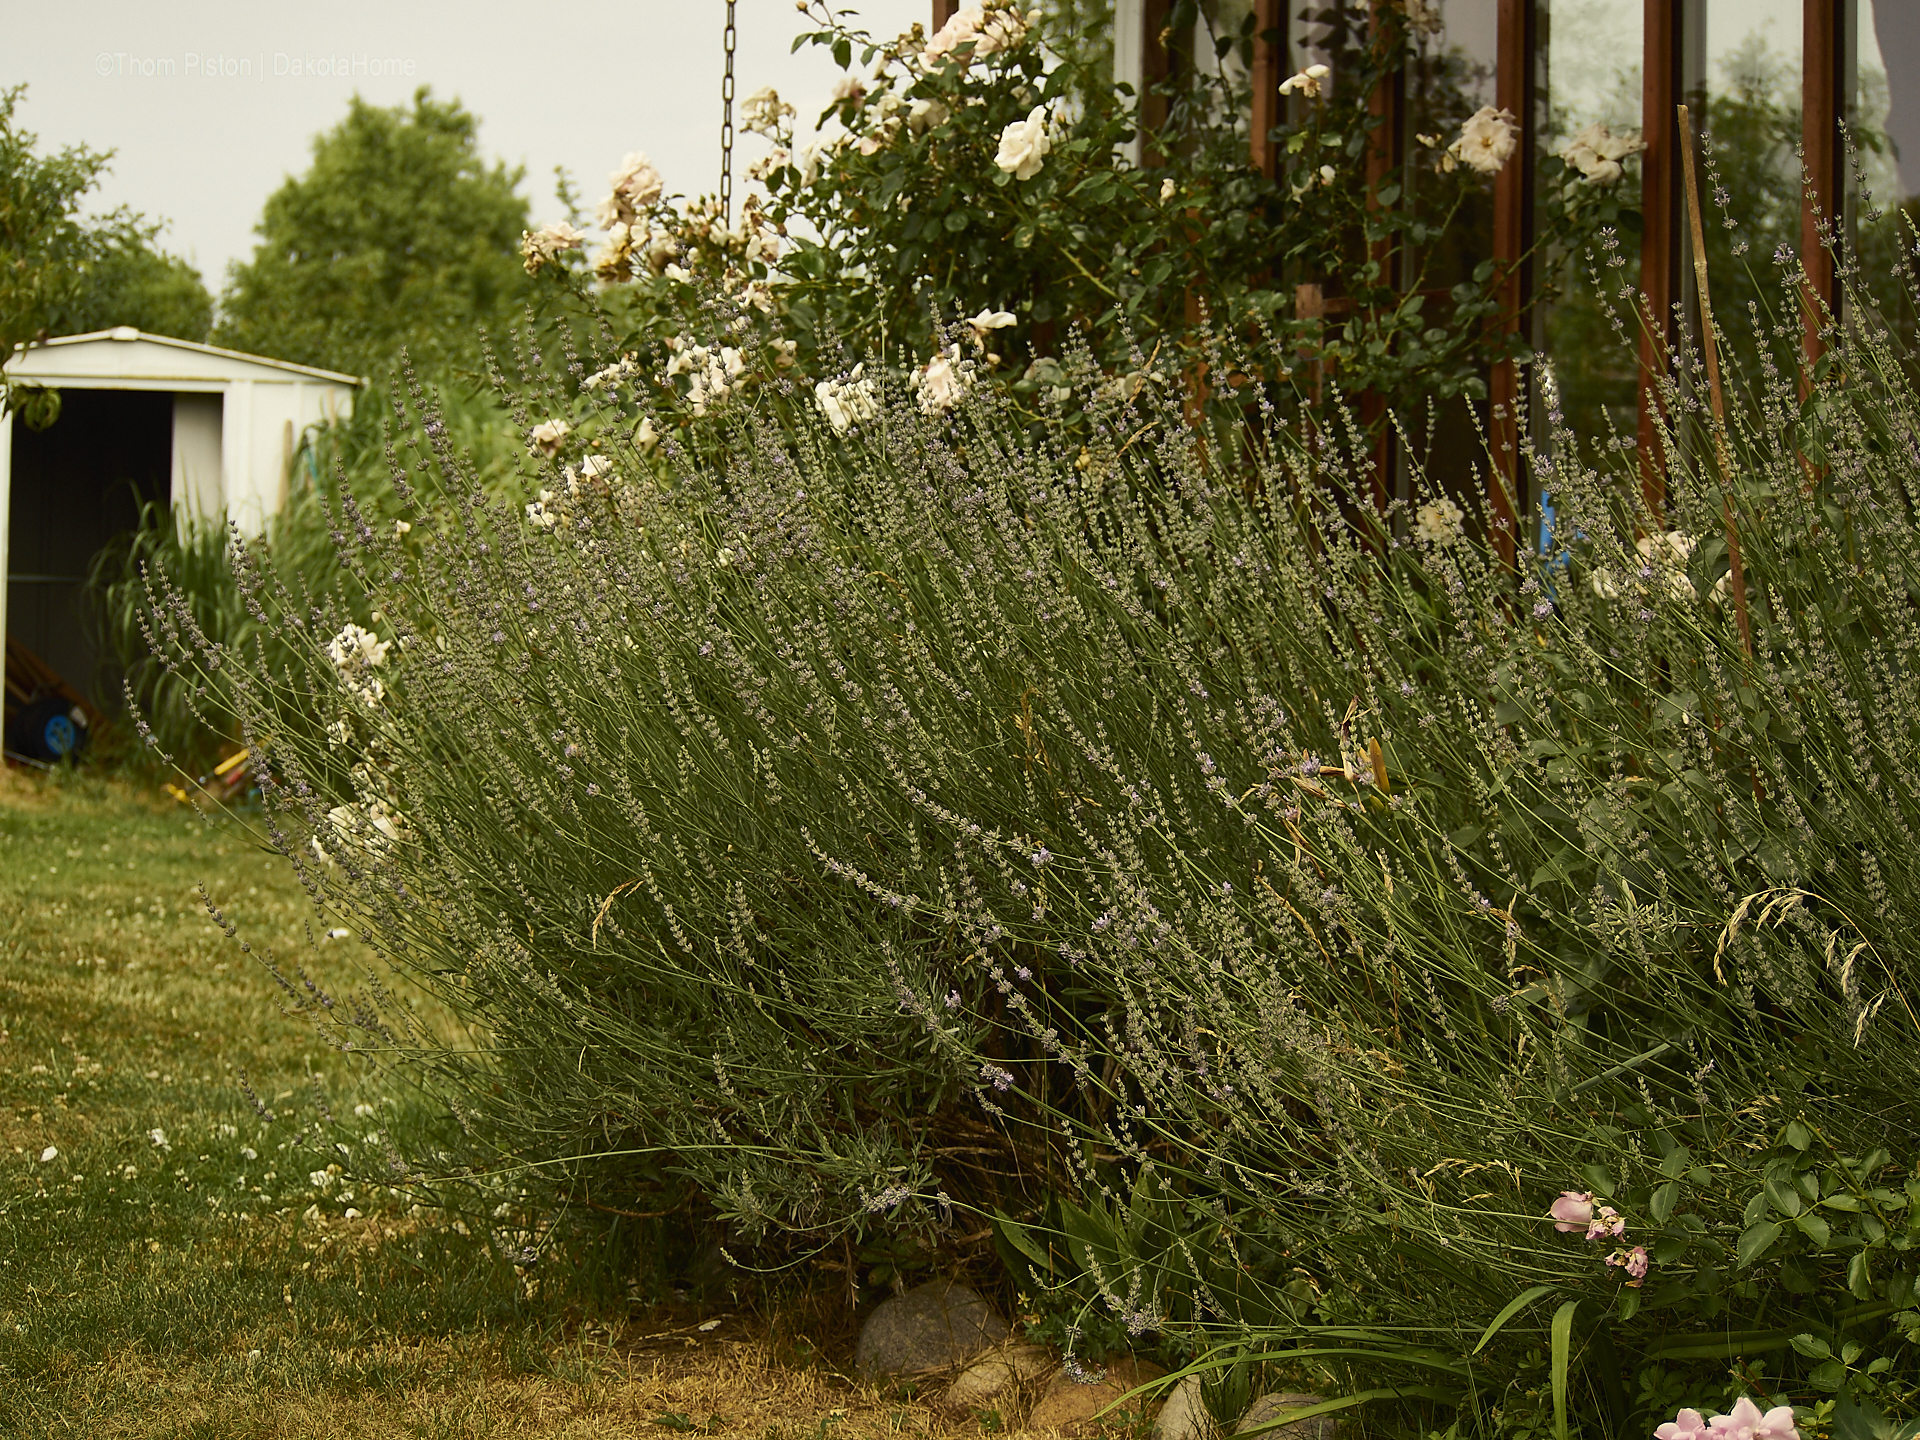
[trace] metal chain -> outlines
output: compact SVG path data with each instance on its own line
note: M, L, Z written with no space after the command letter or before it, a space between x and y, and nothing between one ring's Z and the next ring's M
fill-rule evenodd
M720 205L723 224L731 226L732 156L734 137L733 104L735 88L736 0L727 0L724 36L725 67L722 84L723 118L721 133Z

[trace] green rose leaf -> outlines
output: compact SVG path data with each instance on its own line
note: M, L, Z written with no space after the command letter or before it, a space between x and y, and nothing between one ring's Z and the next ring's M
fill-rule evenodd
M1810 1212L1797 1217L1795 1225L1812 1241L1816 1249L1825 1249L1831 1240L1831 1230L1827 1221L1815 1213Z
M1763 1221L1747 1227L1741 1234L1736 1253L1736 1262L1739 1267L1744 1268L1754 1263L1773 1245L1783 1231L1779 1222Z
M1803 1207L1801 1197L1796 1187L1785 1176L1770 1176L1765 1183L1765 1194L1774 1208L1789 1217L1797 1216Z

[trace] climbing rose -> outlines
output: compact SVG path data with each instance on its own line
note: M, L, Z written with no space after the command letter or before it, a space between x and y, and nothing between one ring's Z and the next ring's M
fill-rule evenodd
M872 418L878 414L878 400L873 381L863 377L864 365L856 365L845 381L823 380L815 386L815 401L836 432L844 432L860 421Z
M995 162L997 167L1024 182L1038 173L1052 145L1046 131L1047 116L1044 107L1036 106L1025 120L1012 122L1003 131Z
M1606 124L1596 122L1582 129L1563 146L1557 154L1570 166L1578 170L1586 181L1598 184L1610 184L1622 178L1624 171L1620 162L1629 155L1646 148L1638 133L1615 134Z
M928 415L949 411L960 402L965 394L967 375L958 365L960 347L956 344L947 351L937 353L915 376L914 385L920 410Z
M599 204L596 217L602 228L609 229L618 222L632 226L643 212L661 197L664 190L663 178L644 152L637 151L628 153L619 167L609 174L610 194Z
M1326 64L1313 64L1284 81L1279 87L1279 94L1289 95L1297 91L1310 98L1317 97L1322 93L1323 83L1331 73Z
M1489 105L1481 108L1463 124L1460 135L1448 148L1447 156L1487 175L1496 174L1512 156L1518 144L1519 130L1512 112Z
M521 249L525 268L528 274L536 274L562 251L580 248L586 237L566 222L560 221L544 225L537 230L523 233Z
M742 129L775 138L781 134L784 122L795 115L795 108L783 101L773 87L764 87L745 98L741 107Z
M908 124L911 131L916 134L944 125L951 116L950 108L944 103L936 99L919 98L911 101L908 111Z
M533 427L529 435L533 445L539 452L550 456L558 453L571 429L570 423L563 419L550 419Z
M965 6L955 12L929 40L921 55L922 66L931 70L952 59L964 64L1019 45L1028 35L1028 22L1013 8L996 8L990 16L981 6ZM964 56L956 52L968 44L973 48Z
M1422 505L1417 512L1414 528L1416 535L1425 542L1442 547L1449 546L1461 538L1464 532L1464 515L1458 504L1444 496ZM1559 1217L1561 1205L1576 1192L1566 1192L1561 1201L1555 1202L1554 1213ZM1579 1198L1590 1202L1592 1196L1583 1196ZM1573 1227L1562 1225L1557 1228L1565 1230Z

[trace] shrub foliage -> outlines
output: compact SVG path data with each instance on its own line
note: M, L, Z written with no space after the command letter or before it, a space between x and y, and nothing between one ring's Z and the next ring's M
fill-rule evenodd
M1671 389L1663 451L1671 504L1650 514L1636 473L1591 468L1565 432L1530 461L1555 494L1555 530L1520 537L1518 566L1448 500L1372 509L1363 436L1302 427L1250 382L1236 434L1187 424L1188 376L1136 353L1143 386L1117 393L1084 356L1065 365L1091 441L1062 442L983 386L949 414L878 386L850 426L807 420L804 389L723 396L684 444L636 445L654 418L619 362L499 377L529 447L513 501L484 486L425 394L391 437L391 483L407 532L338 497L354 603L293 592L256 551L236 552L247 606L288 645L272 666L161 623L176 663L227 678L281 848L329 922L351 925L466 1019L462 1036L431 1035L375 983L356 998L286 987L326 1032L443 1094L465 1137L437 1162L526 1170L580 1206L710 1214L743 1261L880 1238L955 1254L990 1221L1017 1285L1079 1335L1094 1321L1224 1366L1276 1360L1334 1371L1350 1401L1463 1432L1616 1434L1749 1389L1911 1402L1916 1056L1908 934L1915 915L1920 544L1913 513L1915 397L1895 353L1871 331L1838 332L1818 375L1760 374L1718 445L1698 387ZM1262 373L1221 345L1208 374Z

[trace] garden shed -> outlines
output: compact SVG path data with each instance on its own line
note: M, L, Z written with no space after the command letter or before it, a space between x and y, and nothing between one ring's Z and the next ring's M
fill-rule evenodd
M348 414L360 378L121 327L17 347L5 364L12 383L59 391L60 417L45 430L32 430L11 414L0 418L0 561L8 582L0 596L0 630L8 639L7 705L10 712L48 685L49 670L90 701L102 699L102 658L85 610L85 580L92 558L117 535L134 528L146 503L188 507L203 518L225 514L252 532L285 504L294 456L308 427Z

